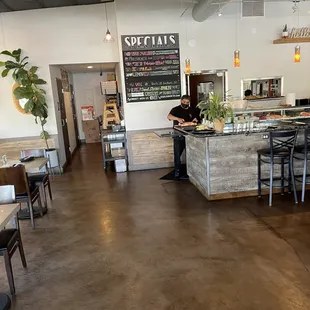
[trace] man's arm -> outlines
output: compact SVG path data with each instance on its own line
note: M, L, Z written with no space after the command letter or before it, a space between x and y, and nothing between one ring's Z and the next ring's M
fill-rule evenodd
M176 121L180 123L183 123L184 121L184 119L180 118L179 118L175 116L170 113L169 113L167 117L169 119L167 120Z

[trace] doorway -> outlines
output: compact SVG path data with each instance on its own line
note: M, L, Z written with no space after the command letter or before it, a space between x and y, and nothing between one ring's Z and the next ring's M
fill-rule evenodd
M186 77L187 92L191 97L191 102L192 106L196 107L199 102L207 100L209 97L209 92L217 95L221 98L225 99L226 91L227 93L226 86L227 88L226 81L226 76L227 70L216 70L218 71L212 70L214 71L203 71L195 73L192 73Z
M66 164L67 165L71 163L71 156L69 138L67 122L65 104L64 99L63 88L61 79L57 78L56 80L57 84L57 89L59 101L59 107L61 119L62 130L65 150Z

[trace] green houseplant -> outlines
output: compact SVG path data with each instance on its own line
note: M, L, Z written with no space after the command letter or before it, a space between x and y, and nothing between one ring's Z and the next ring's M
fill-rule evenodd
M40 136L45 142L48 151L50 149L48 143L49 134L44 127L47 122L48 112L48 108L45 96L45 91L38 86L46 84L46 81L40 78L37 74L38 67L34 66L28 66L27 57L28 56L21 58L21 49L18 49L11 52L6 50L2 51L0 54L8 56L9 60L0 63L0 67L4 67L1 74L3 78L7 77L10 72L17 85L13 92L15 97L19 100L24 99L26 102L23 108L26 113L31 113L35 118L35 122L41 126L42 131Z
M223 132L226 119L230 116L232 115L232 110L231 105L227 102L223 102L218 95L210 93L209 96L209 100L200 102L197 106L200 110L200 115L204 117L204 119L213 122L214 128L216 131Z

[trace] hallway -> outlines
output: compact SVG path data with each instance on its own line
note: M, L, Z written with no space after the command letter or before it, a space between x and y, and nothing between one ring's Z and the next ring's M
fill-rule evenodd
M165 174L166 170L147 171L124 174L105 173L102 167L100 145L85 145L77 152L71 168L62 176L53 178L54 199L47 216L37 220L37 228L32 230L29 222L22 222L22 234L28 265L27 271L22 268L19 255L13 255L13 265L17 295L12 310L78 310L82 309L101 310L183 310L221 310L228 309L249 310L310 309L310 207L300 205L296 207L291 196L276 197L273 209L267 208L267 198L260 202L255 198L209 202L190 183L159 181L159 177ZM3 262L1 268L0 291L9 292Z

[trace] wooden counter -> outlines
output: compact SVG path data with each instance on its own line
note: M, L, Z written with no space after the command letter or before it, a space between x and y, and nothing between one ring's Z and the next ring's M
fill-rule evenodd
M187 159L187 169L190 180L209 200L213 200L242 197L257 195L257 150L268 147L269 140L262 137L267 133L258 132L248 135L242 134L222 136L207 137L201 138L191 135L186 135ZM302 174L303 161L296 161L294 164L294 170L296 174ZM262 165L262 176L265 177L269 176L269 165ZM275 175L280 175L279 166L275 165ZM302 142L303 133L301 132L299 138ZM268 189L264 189L263 194L269 193Z
M128 153L129 169L130 171L152 169L162 168L173 167L173 139L170 137L160 137L155 134L156 129L151 130L127 131L127 143Z

